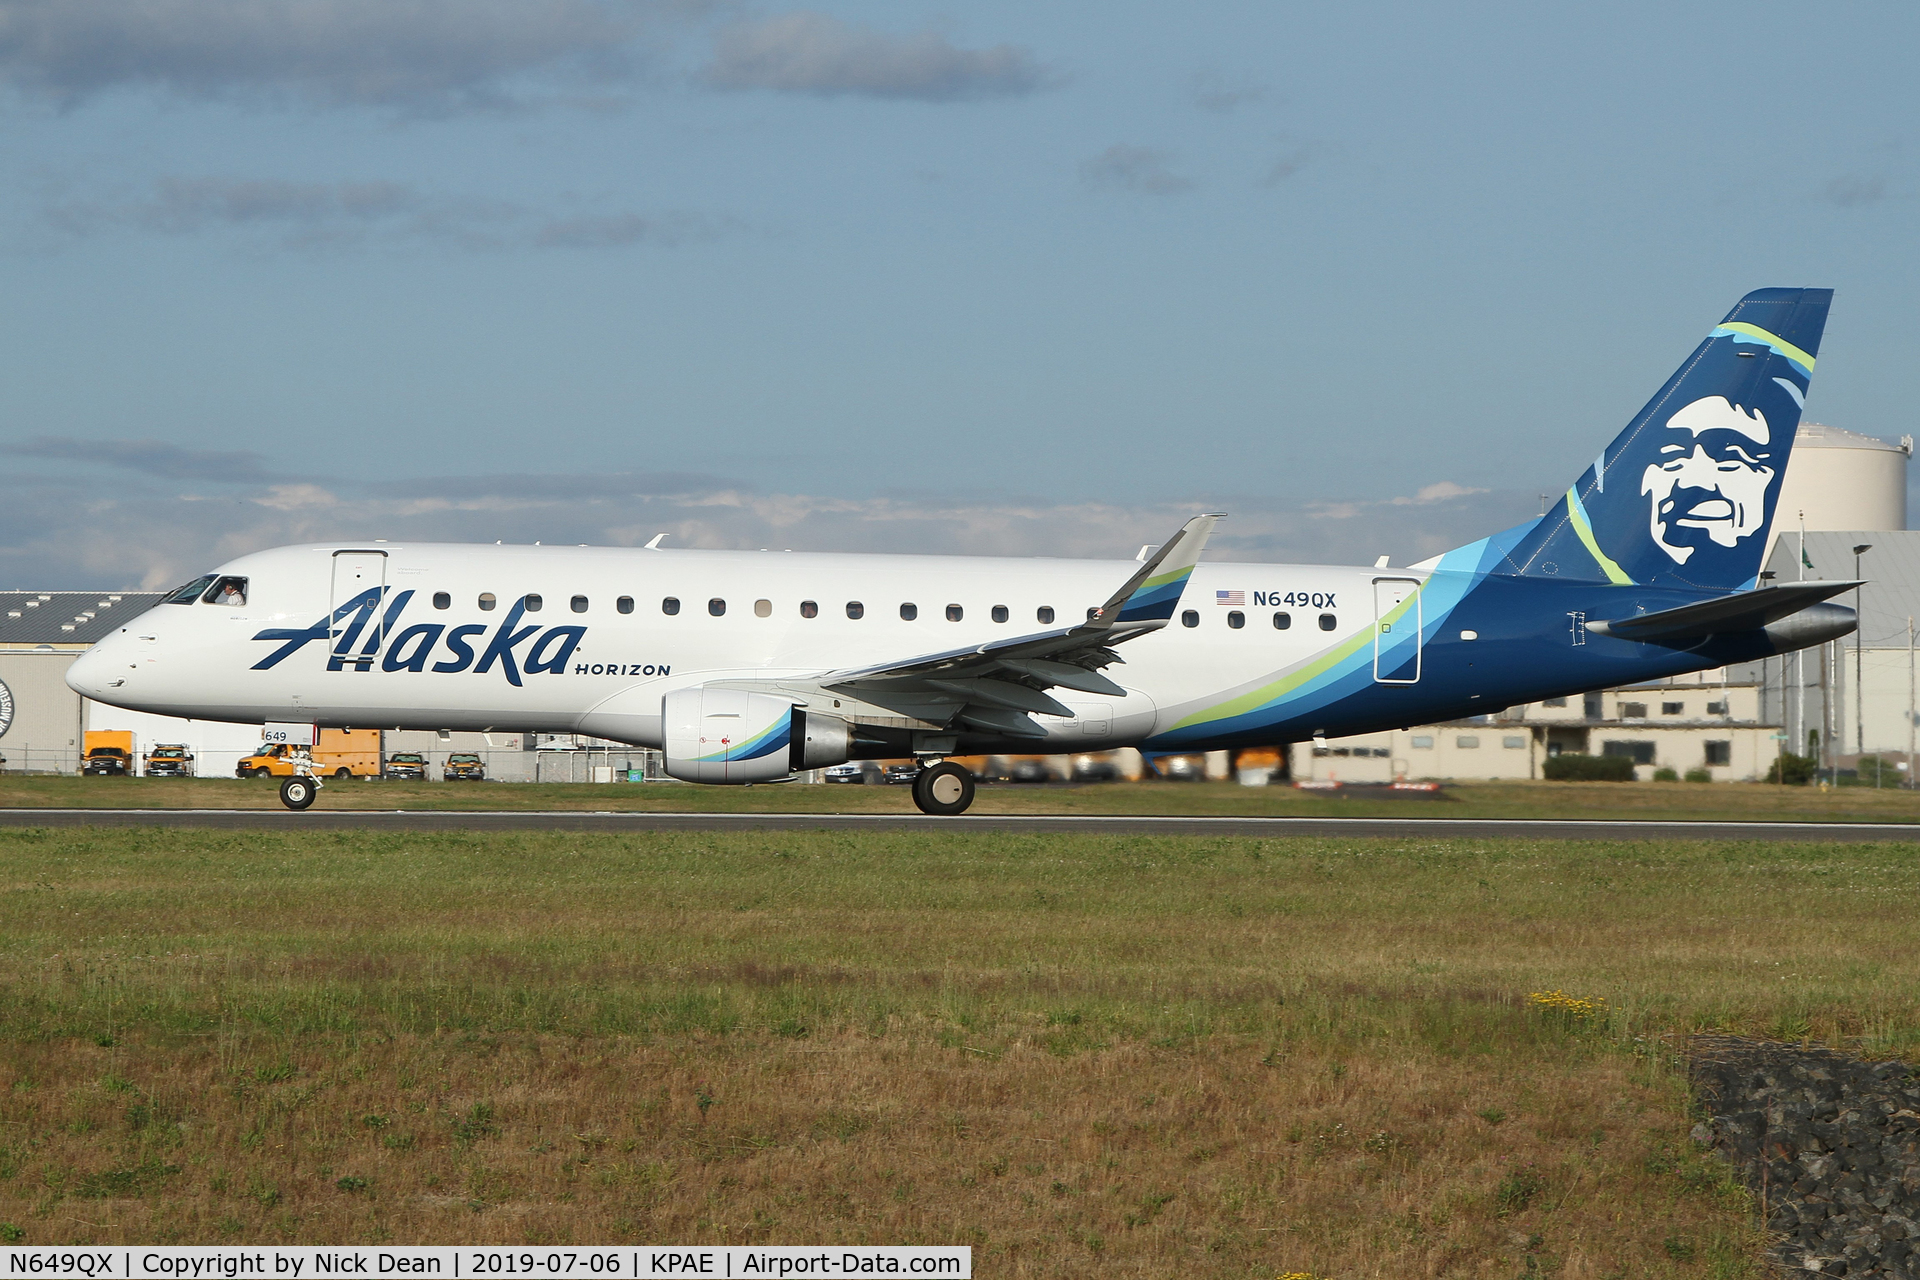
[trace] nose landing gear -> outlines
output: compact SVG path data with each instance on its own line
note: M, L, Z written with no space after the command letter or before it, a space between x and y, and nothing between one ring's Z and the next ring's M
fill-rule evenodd
M295 773L282 781L279 791L281 802L290 810L303 810L312 806L323 784L318 776L314 774L310 755L302 750L291 757Z
M922 812L935 816L956 816L966 811L974 800L976 789L973 777L964 767L950 761L943 761L922 769L913 784L913 799Z

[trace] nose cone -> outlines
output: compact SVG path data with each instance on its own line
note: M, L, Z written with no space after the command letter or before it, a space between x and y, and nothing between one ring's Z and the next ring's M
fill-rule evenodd
M68 666L65 678L67 685L76 692L98 701L114 703L117 689L124 685L128 664L115 655L124 648L118 635L99 641Z

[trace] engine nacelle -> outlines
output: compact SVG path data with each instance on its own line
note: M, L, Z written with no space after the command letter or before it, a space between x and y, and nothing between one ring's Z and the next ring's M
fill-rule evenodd
M737 784L782 780L796 770L821 768L846 761L851 756L852 736L848 723L835 716L805 713L785 697L757 692L700 686L667 694L662 700L666 770L671 776L685 781L712 784Z
M789 777L796 709L791 700L770 694L701 686L668 693L662 700L665 765L668 774L684 781L713 784L736 784L780 780Z

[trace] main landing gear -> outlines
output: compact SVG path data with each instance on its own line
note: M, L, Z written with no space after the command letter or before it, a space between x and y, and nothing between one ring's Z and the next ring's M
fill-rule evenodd
M915 803L922 812L936 816L955 816L965 812L974 800L976 788L972 775L963 767L949 760L924 767L914 781L912 793Z

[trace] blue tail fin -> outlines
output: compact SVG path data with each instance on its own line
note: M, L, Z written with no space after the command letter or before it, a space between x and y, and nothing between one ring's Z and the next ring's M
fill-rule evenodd
M1747 295L1545 516L1518 538L1492 572L1731 591L1749 586L1756 580L1833 292L1827 289L1764 289Z

